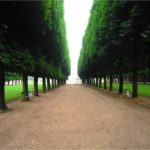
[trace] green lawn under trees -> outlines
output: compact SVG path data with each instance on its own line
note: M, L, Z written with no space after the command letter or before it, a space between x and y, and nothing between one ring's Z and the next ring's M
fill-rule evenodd
M5 88L6 102L8 102L16 100L22 98L22 96L21 92L23 91L23 86L21 85L6 85ZM28 86L29 88L29 92L33 92L34 90L33 84L29 84ZM39 84L38 86L39 92L42 92L42 84Z
M139 96L150 97L150 85L147 84L143 85L145 84L140 84L139 82L138 87L138 92ZM131 95L132 91L132 84L130 83L124 83L123 87L124 91L127 90L130 92ZM119 83L113 83L113 89L114 91L118 91L119 89ZM107 84L108 86L109 89L109 83ZM104 86L103 83L102 86Z
M6 98L6 102L8 102L16 100L22 98L21 91L22 93L22 85L10 85L8 86L9 85L5 86L5 92ZM143 84L139 84L139 96L150 97L150 85L146 84L145 85ZM130 83L124 83L124 92L126 89L130 91L131 94L132 92L132 84ZM119 83L113 83L113 89L114 91L118 91L119 87ZM29 91L32 92L34 91L33 84L29 84L28 87L29 85ZM42 84L40 84L38 86L39 88L39 92L42 92ZM108 86L109 89L109 83L107 84ZM102 83L102 87L104 86Z

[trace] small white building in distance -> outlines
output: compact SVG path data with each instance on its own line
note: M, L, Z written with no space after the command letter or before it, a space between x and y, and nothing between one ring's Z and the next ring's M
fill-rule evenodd
M82 82L80 78L81 77L75 76L69 76L68 81L67 79L67 84L81 84Z

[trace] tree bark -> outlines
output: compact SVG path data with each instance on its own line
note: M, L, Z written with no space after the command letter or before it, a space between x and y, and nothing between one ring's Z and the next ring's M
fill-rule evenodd
M137 98L138 96L138 71L135 69L133 72L133 85L132 90L133 88L132 92L133 90L132 94L132 98Z
M38 77L36 75L34 78L34 96L39 96L38 91Z
M23 100L29 100L28 91L28 78L27 74L23 73L23 96L24 94Z
M3 68L0 66L1 67L0 70L0 110L6 110L9 108L6 106L5 99L5 77Z
M102 80L100 76L99 78L99 88L101 88L101 80Z
M98 87L98 78L96 78L96 87Z
M96 86L96 81L94 77L93 80L93 85Z
M91 78L89 78L89 85L91 85Z
M110 76L110 85L109 90L112 91L113 89L113 77L111 73Z
M54 85L54 90L56 88L55 79L53 79Z
M52 90L52 83L51 78L49 78L50 86L50 90Z
M104 75L104 89L107 89L107 86L106 75Z
M64 85L63 84L63 81L61 79L60 81L60 86Z
M57 79L55 79L55 86L57 89L58 84L57 86Z
M43 93L46 93L46 84L45 77L42 78L42 83Z
M88 77L87 79L87 83L89 86L90 82L90 79Z
M60 84L60 79L57 79L57 85L59 88Z
M50 83L50 79L51 78L47 77L47 88L49 92L51 90Z
M61 79L57 81L59 81L59 86L62 86L62 80Z
M54 89L54 79L52 77L52 89Z
M96 79L92 78L92 85L95 86L95 80Z
M119 94L122 94L123 92L123 74L121 72L119 75Z

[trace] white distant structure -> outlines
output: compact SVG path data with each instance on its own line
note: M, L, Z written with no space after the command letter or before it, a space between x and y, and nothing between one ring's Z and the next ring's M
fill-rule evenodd
M68 81L67 79L67 84L81 84L82 82L80 78L81 77L75 76L69 76Z

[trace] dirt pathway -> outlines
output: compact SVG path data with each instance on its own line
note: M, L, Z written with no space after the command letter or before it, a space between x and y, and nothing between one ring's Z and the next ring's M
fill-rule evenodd
M13 108L13 111L6 113L0 115L0 149L25 149L46 150L44 149L53 150L60 149L64 150L68 150L77 149L81 150L112 149L150 149L150 109L134 104L121 100L121 98L116 98L109 96L107 96L97 90L81 85L66 85L46 94L42 94L40 97L36 98L29 102L23 102L19 101L8 104L9 108Z

